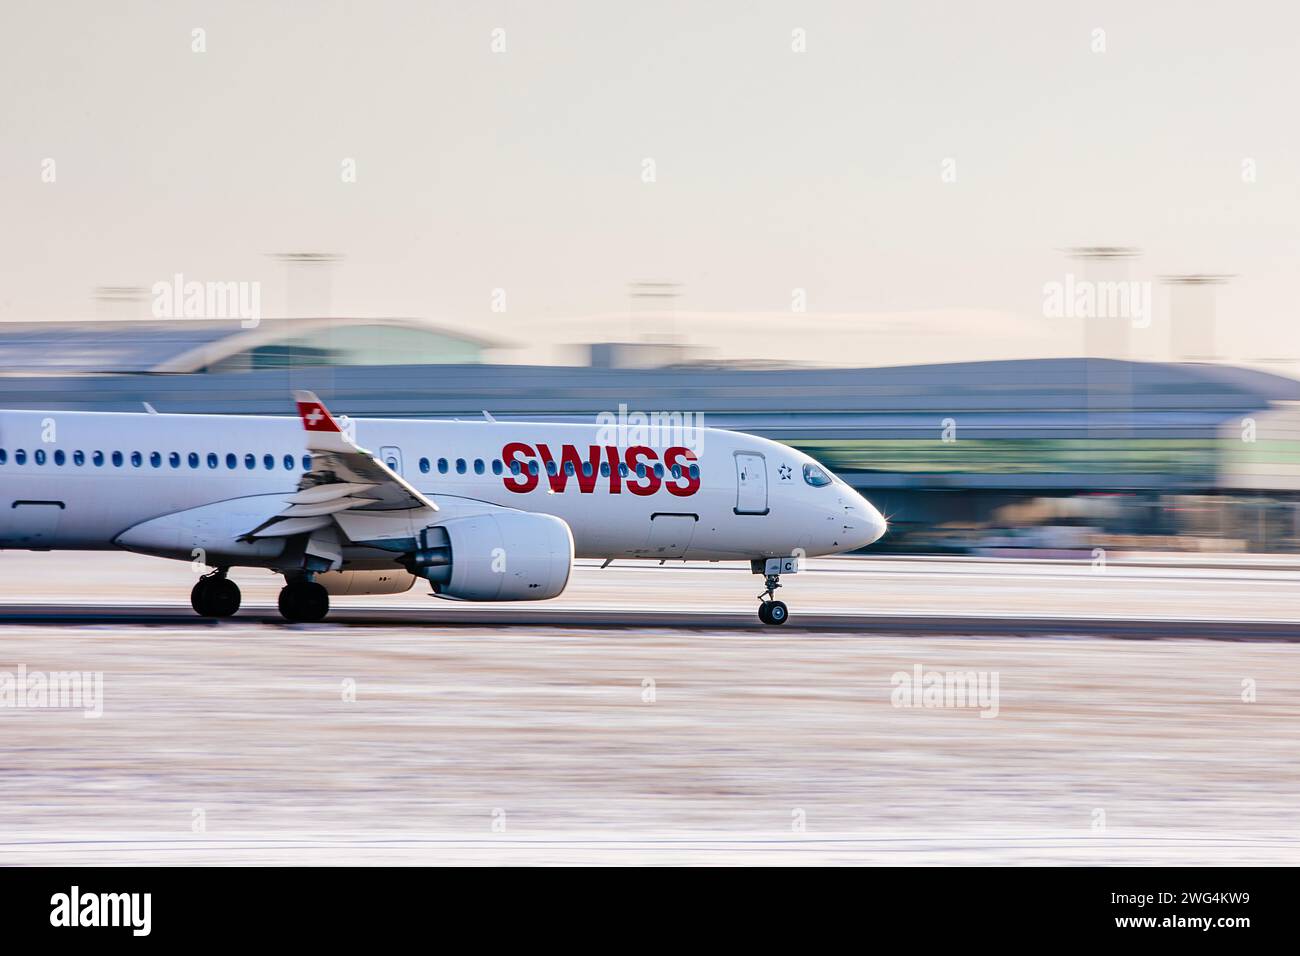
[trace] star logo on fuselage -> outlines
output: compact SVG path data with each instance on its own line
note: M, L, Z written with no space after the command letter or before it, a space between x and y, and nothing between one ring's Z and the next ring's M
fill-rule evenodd
M792 470L788 464L782 463L778 470L781 481L787 481L791 480L792 474Z

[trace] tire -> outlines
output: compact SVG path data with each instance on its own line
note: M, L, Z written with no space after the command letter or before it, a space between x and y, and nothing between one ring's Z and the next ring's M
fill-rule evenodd
M200 578L196 583L191 593L191 603L194 610L198 615L206 617L210 615L206 601L207 588L210 582L208 578Z
M320 621L327 615L329 608L328 591L319 583L302 581L287 585L280 592L278 604L282 616L288 621L298 623L314 623Z
M232 616L238 611L241 603L241 595L240 590L234 582L226 578L218 578L209 581L203 599L207 609L207 615L219 618L224 618Z
M767 614L765 622L770 625L781 625L785 623L788 618L788 608L782 601L772 601L767 604Z
M191 593L191 604L197 614L204 617L224 618L236 614L241 604L241 595L238 585L226 578L204 577L197 582Z
M772 624L769 614L770 606L769 602L764 601L759 604L758 616L761 622L766 625Z

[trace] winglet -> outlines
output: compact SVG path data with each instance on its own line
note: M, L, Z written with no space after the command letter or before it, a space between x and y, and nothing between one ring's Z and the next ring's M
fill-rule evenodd
M310 391L299 390L294 392L294 397L303 426L307 431L324 432L341 432L340 428L328 410L316 395Z

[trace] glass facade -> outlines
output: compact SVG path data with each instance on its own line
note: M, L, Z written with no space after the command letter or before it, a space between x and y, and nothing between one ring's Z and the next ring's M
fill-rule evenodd
M482 360L482 348L479 343L434 331L391 325L376 324L372 325L342 325L323 328L254 347L211 364L209 371L239 371L308 366L364 366L458 364L476 363Z

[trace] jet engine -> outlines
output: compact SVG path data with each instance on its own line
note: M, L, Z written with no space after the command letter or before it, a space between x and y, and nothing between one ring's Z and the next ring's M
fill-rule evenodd
M420 533L419 548L402 561L412 574L428 579L439 596L470 601L511 601L542 600L559 596L567 585L574 554L573 536L566 522L554 516L522 512L504 511L449 519Z

